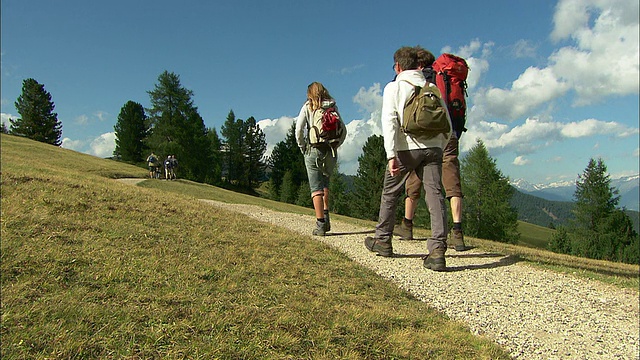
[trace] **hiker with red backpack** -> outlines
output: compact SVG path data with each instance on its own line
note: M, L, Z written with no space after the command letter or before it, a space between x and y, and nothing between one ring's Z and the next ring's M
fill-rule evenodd
M374 236L364 238L364 244L367 249L381 256L394 257L392 241L395 223L395 215L398 197L403 190L404 184L411 172L415 171L422 183L426 193L425 199L430 213L432 234L427 241L429 255L424 259L423 266L434 271L446 271L445 259L447 232L447 217L441 183L443 150L451 135L451 121L444 102L436 85L427 82L422 71L418 69L417 49L413 47L402 47L394 53L394 70L397 77L384 87L381 120L385 151L388 162L382 191L379 217Z
M453 127L453 133L443 152L442 182L445 189L446 197L450 202L453 225L451 235L447 242L448 247L452 247L457 251L463 251L467 250L464 240L462 225L462 200L463 196L461 186L459 160L459 138L466 129L464 126L466 121L466 79L468 72L468 66L465 60L452 54L443 54L436 60L432 53L420 47L416 47L420 64L426 79L438 86L447 104ZM401 239L413 240L413 225L412 221L420 194L420 181L415 174L411 174L405 185L407 196L405 200L405 217L394 232Z
M312 235L323 236L331 229L329 211L329 182L337 161L337 149L344 142L347 132L346 128L337 108L335 100L331 96L326 88L320 82L313 82L307 88L307 99L301 109L297 119L295 132L297 144L304 155L311 195L316 217L316 225L312 231Z

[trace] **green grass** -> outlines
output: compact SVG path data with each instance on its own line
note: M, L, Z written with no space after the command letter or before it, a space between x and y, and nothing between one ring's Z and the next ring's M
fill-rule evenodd
M256 222L243 215L204 205L196 199L202 197L231 202L257 202L264 206L279 207L276 203L190 182L147 181L143 186L131 186L112 180L119 177L145 177L147 170L2 134L1 227L1 354L3 359L101 359L105 358L274 359L367 359L452 358L507 359L506 352L487 338L472 335L465 325L450 320L342 254L312 239L281 228Z
M465 325L450 320L342 254L312 239L281 228L258 223L243 215L203 205L197 198L264 206L271 209L313 215L312 210L186 181L144 181L138 186L124 185L113 178L147 176L147 170L11 136L2 135L1 230L1 303L0 350L3 359L98 358L148 358L385 359L391 358L490 359L509 358L505 351L487 338L472 335ZM634 289L638 288L638 266L582 259L532 248L469 238L468 244L490 251L516 255L537 265ZM374 223L340 216L340 220L369 227Z
M518 221L518 230L521 234L520 241L519 239L518 245L523 246L541 249L546 249L548 243L554 234L555 230L545 227L520 221Z

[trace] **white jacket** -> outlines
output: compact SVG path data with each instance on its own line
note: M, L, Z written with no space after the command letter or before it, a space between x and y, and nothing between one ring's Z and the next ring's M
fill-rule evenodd
M451 135L451 131L446 134L440 134L433 138L425 140L416 138L403 132L401 126L403 119L403 112L406 101L413 93L414 89L413 86L417 86L424 87L427 83L421 70L406 70L399 73L395 80L386 85L383 92L383 100L381 118L381 123L384 140L384 146L387 158L390 159L396 157L398 151L402 151L428 148L435 147L443 149L446 145ZM442 106L446 108L445 100L441 100ZM428 85L437 88L435 84L428 83ZM447 111L447 117L451 125L451 120Z

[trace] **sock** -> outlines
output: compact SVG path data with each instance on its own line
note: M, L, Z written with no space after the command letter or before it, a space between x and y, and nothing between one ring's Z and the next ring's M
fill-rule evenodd
M326 218L329 214L329 210L325 209L324 211L324 215Z
M453 225L453 229L458 230L462 230L462 226L460 222L454 222Z
M410 225L412 225L412 219L407 219L406 216L403 220L405 224Z
M324 223L325 221L325 219L324 218L320 218L316 220L319 222L320 222Z

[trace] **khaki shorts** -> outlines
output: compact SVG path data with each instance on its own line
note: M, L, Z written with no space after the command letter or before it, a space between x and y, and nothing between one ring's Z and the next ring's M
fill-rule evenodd
M459 161L458 157L459 151L458 146L459 146L457 138L454 133L443 151L442 182L447 199L454 197L463 197L461 187ZM412 172L406 181L405 186L407 197L416 200L420 198L421 186L422 184L415 172Z

